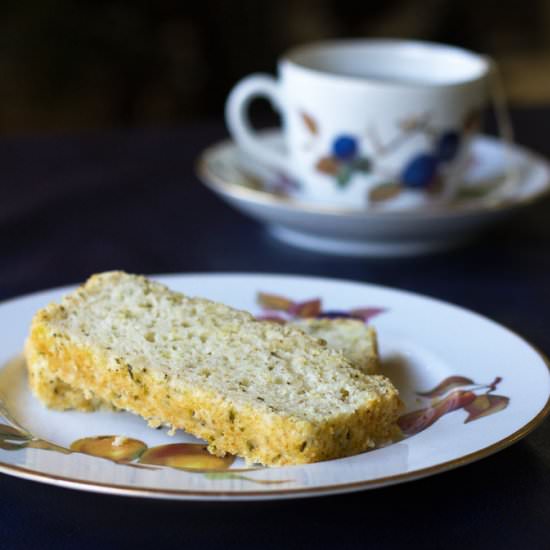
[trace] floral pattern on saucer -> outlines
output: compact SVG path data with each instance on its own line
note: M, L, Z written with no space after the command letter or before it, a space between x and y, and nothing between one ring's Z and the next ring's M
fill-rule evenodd
M75 440L66 448L35 436L16 422L0 401L0 412L7 424L0 423L0 450L15 451L30 448L67 454L79 453L111 461L118 465L136 468L168 468L206 475L209 479L237 479L259 484L284 484L293 480L270 480L247 476L242 473L263 470L262 466L256 467L231 469L236 457L232 455L218 457L209 452L205 443L176 443L151 446L141 440L119 435L104 435L85 437ZM467 413L464 424L498 412L506 408L511 400L507 397L493 393L503 378L497 376L490 384L477 384L467 376L449 376L432 389L415 393L425 406L402 415L397 422L401 432L401 438L411 437L427 429L444 415L462 409ZM257 317L261 321L283 323L295 319L318 318L336 319L341 318L356 319L366 323L387 310L380 307L355 307L350 309L324 310L321 297L295 301L279 294L258 292L255 297L262 311Z

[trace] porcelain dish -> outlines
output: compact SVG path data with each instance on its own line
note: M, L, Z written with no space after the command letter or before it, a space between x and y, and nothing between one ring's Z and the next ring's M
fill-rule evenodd
M223 200L243 213L265 224L274 236L292 245L320 252L356 256L393 256L412 255L447 249L467 241L484 229L508 218L522 208L539 200L548 193L550 186L550 170L548 162L538 155L517 145L507 146L495 138L480 135L472 144L472 155L460 193L451 203L420 208L416 208L410 194L404 197L400 209L385 210L383 200L378 206L366 208L332 207L322 203L299 200L297 190L299 184L286 174L270 168L241 150L230 139L214 145L204 151L197 162L197 171L201 180ZM261 134L261 138L275 148L283 148L281 131L271 130Z
M258 314L266 314L258 300L259 291L284 296L293 307L277 313L283 316L305 310L293 306L317 300L315 315L336 315L360 318L377 328L383 371L396 384L406 406L398 423L404 436L391 445L354 456L312 464L277 468L247 467L241 459L212 457L201 442L180 431L171 437L163 430L150 429L141 418L124 412L59 412L45 409L29 391L25 364L21 354L31 319L36 310L73 289L48 290L0 304L0 321L4 327L0 335L0 473L74 489L140 497L194 500L264 500L334 494L386 486L435 474L481 459L519 440L540 423L549 410L550 376L546 359L521 337L485 317L450 304L407 292L361 283L318 278L259 274L194 274L157 277L161 282L187 294L204 296Z

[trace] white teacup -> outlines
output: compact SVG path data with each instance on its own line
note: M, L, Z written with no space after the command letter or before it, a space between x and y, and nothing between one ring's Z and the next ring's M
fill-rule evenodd
M357 208L379 205L388 208L412 207L452 200L461 185L461 175L466 166L469 141L478 130L481 111L487 101L491 63L486 57L455 47L432 43L401 40L370 40L364 39L315 43L290 50L279 62L279 79L263 74L250 75L238 83L229 95L226 106L226 122L233 137L242 149L262 162L295 178L300 185L300 198L336 205ZM282 153L267 146L252 129L248 119L248 105L255 97L266 97L281 114L286 152Z

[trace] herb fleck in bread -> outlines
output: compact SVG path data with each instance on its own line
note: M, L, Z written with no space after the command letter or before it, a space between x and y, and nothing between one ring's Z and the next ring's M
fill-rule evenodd
M210 451L220 456L229 453L240 455L248 461L271 465L305 463L354 454L391 439L395 434L395 425L401 406L397 391L385 376L368 376L353 367L341 352L332 349L296 328L257 321L249 314L209 300L188 297L141 277L118 272L110 272L91 277L85 285L63 299L61 304L52 304L35 314L26 347L31 388L40 397L47 392L43 386L56 378L88 400L99 400L140 415L152 426L164 425L185 430L208 441Z

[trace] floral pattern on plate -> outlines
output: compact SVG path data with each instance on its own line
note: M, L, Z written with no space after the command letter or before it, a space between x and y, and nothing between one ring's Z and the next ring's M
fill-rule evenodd
M120 465L136 467L167 467L206 475L213 479L239 479L257 483L285 483L290 480L265 480L245 476L238 472L258 470L262 468L251 468L229 471L236 457L229 455L218 457L208 452L206 445L195 443L174 443L150 447L143 441L119 435L103 435L80 438L66 448L36 437L21 426L4 410L4 418L10 424L0 424L0 449L15 451L30 448L59 452L65 454L80 453L109 460ZM427 404L423 408L405 413L398 421L403 438L412 436L428 428L445 414L461 409L468 413L465 423L493 414L507 407L510 398L493 393L502 379L498 376L491 384L481 385L464 376L450 376L429 391L415 393ZM324 310L321 297L297 301L278 294L257 292L257 301L263 311L257 319L282 323L292 319L319 318L348 318L360 320L366 323L386 310L380 307L357 307L345 310Z
M503 410L508 406L510 398L505 396L493 394L502 378L497 377L489 385L477 384L469 378L461 376L451 376L444 380L434 388L426 392L417 392L417 395L424 399L426 407L409 412L399 417L398 424L404 436L412 436L428 428L445 414L461 409L468 413L463 423L467 423Z
M49 291L0 305L0 317L16 329L11 338L3 340L0 374L0 472L77 489L150 497L215 500L293 498L299 495L332 494L377 487L434 474L486 456L513 443L533 429L550 410L550 378L544 357L527 343L500 326L466 310L414 294L367 284L308 277L232 274L159 276L159 281L188 294L229 301L232 306L262 314L273 312L286 321L298 315L320 315L353 316L367 309L366 322L374 322L380 336L382 367L401 391L406 408L399 422L404 435L394 443L359 455L311 464L276 468L246 468L243 459L228 457L222 463L207 453L203 443L182 432L170 441L162 431L150 429L139 417L124 412L64 413L44 409L29 391L19 347L28 329L28 314L72 289ZM469 346L459 346L451 336L458 329ZM279 290L275 293L252 294L250 289Z

